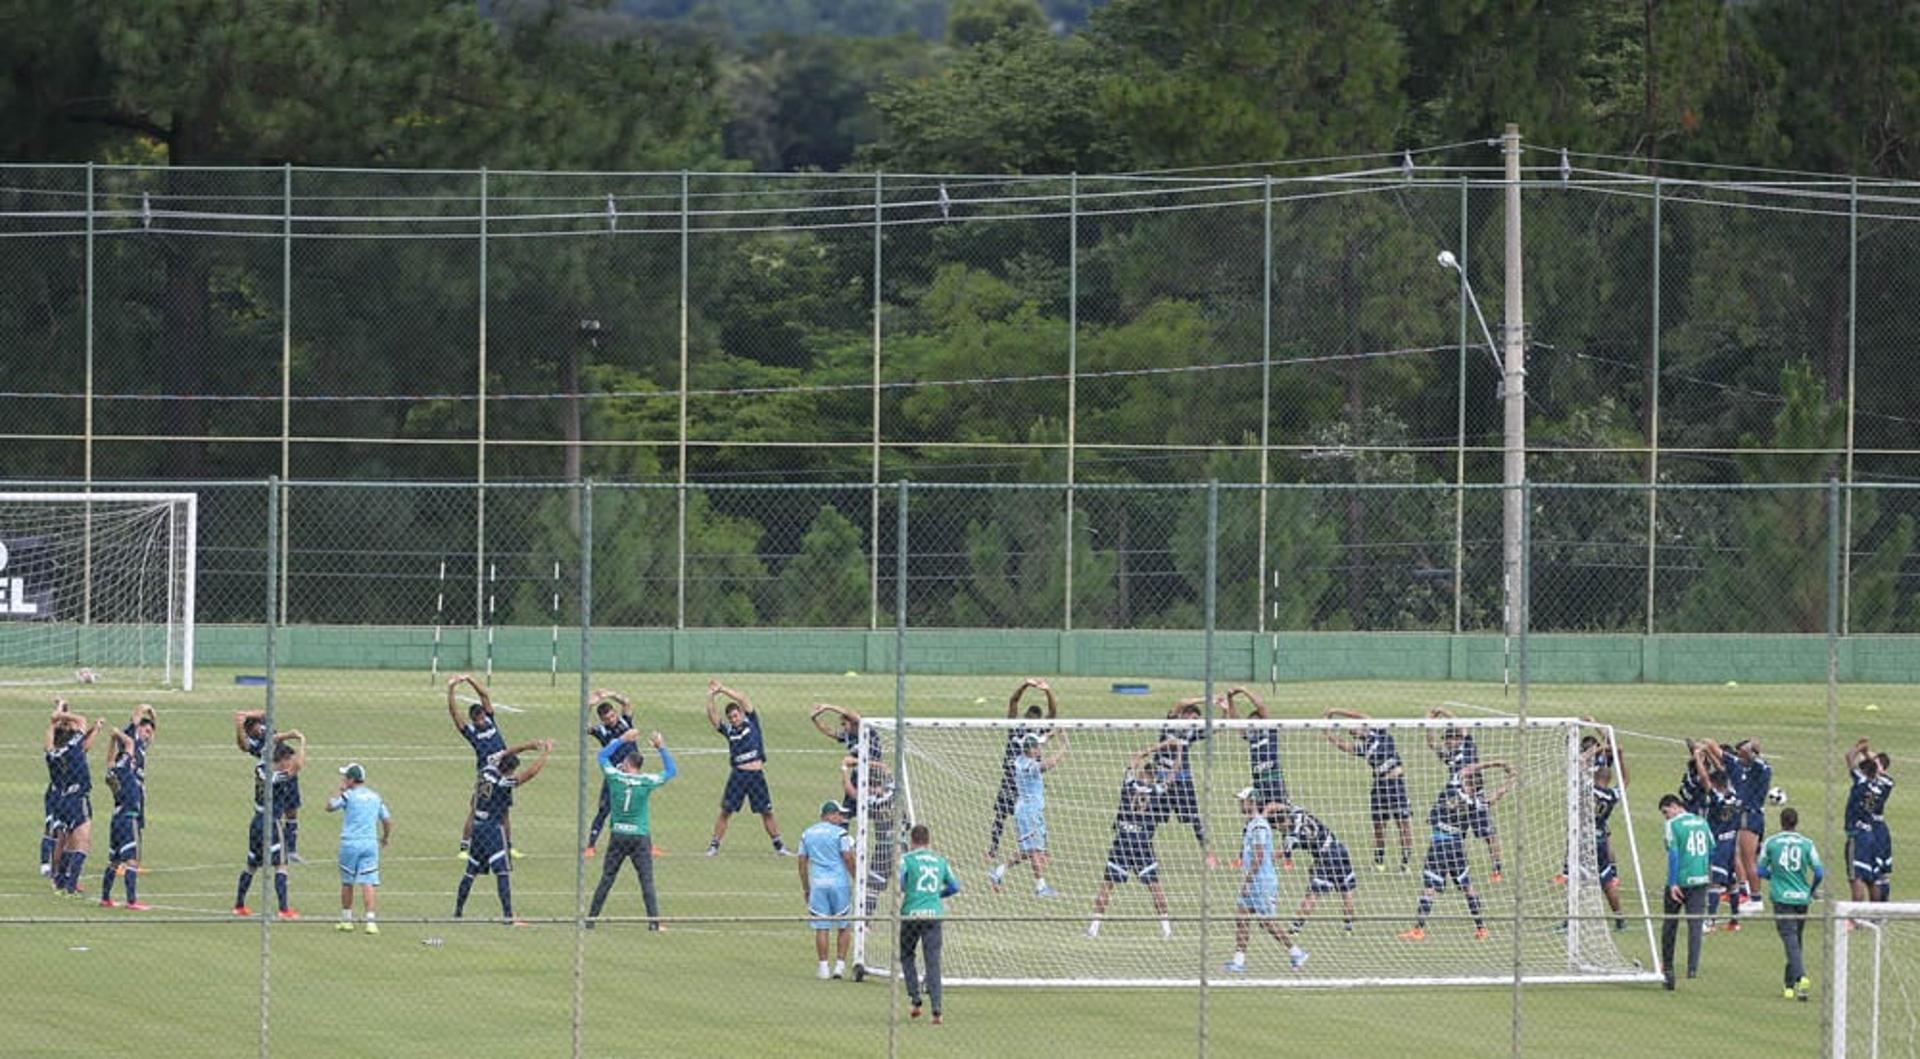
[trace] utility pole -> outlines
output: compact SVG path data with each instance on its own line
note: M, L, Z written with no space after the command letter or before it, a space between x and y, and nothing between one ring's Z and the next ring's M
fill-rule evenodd
M1520 130L1516 124L1508 123L1501 139L1505 182L1505 254L1502 391L1504 418L1503 505L1503 583L1508 596L1505 611L1505 633L1517 637L1524 610L1515 596L1521 589L1523 503L1521 484L1526 480L1525 399L1525 338L1523 292L1523 248L1521 218Z

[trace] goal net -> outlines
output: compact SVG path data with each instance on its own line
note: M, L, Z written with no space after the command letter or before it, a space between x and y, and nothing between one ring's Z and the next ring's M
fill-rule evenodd
M193 494L0 492L0 683L68 684L102 682L192 688L196 502Z
M1398 819L1391 810L1376 857L1374 807L1398 785L1375 786L1375 768L1327 737L1354 742L1352 720L1221 720L1188 746L1189 794L1177 758L1164 750L1135 761L1169 734L1167 720L908 720L902 733L891 720L866 720L881 738L856 763L863 785L878 768L890 779L897 737L905 736L892 818L856 817L858 887L890 887L870 922L856 925L858 957L865 968L884 974L894 952L888 903L897 899L897 880L868 870L879 838L921 822L961 879L965 897L951 907L944 948L944 977L952 983L1092 986L1261 985L1497 984L1514 979L1516 905L1519 901L1519 972L1530 982L1655 980L1659 975L1624 957L1616 940L1623 924L1606 906L1596 845L1594 772L1579 750L1582 735L1596 733L1610 747L1611 730L1574 721L1496 719L1368 720L1373 737L1392 736L1400 759L1410 835L1404 862ZM1307 956L1298 970L1290 966L1290 949L1255 923L1241 969L1222 967L1236 953L1235 916L1245 873L1239 866L1245 821L1239 792L1252 785L1253 745L1269 737L1276 742L1286 808L1270 818L1278 884L1272 920ZM1032 753L1053 766L1043 773L1045 870L1015 858L1036 821L1013 812L1001 790L1011 732L1046 725ZM1465 771L1471 803L1490 802L1483 827L1468 821L1460 841L1429 857L1435 831L1428 814L1447 790L1461 786L1461 743L1484 765ZM1627 806L1622 798L1609 820L1623 898L1641 893ZM1429 867L1447 879L1425 911L1424 936L1409 936L1420 919ZM1096 929L1091 929L1103 881L1118 878ZM1463 867L1476 899L1470 904L1457 883ZM1143 874L1156 881L1167 906L1164 915ZM1649 923L1642 893L1634 917ZM1261 789L1271 799L1279 787L1268 779Z
M1830 994L1832 1038L1830 1054L1839 1059L1871 1059L1920 1056L1920 903L1860 903L1847 901L1835 904L1836 928L1832 933L1834 987Z

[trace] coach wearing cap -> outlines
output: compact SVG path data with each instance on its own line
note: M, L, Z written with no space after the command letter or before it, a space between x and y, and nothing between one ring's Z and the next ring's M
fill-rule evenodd
M353 928L352 902L354 885L361 887L365 912L365 933L378 934L375 891L379 883L379 850L388 844L392 830L391 816L381 797L366 785L366 770L357 762L338 769L342 777L340 788L326 805L327 812L344 811L338 858L341 881L341 920L335 929L350 933Z

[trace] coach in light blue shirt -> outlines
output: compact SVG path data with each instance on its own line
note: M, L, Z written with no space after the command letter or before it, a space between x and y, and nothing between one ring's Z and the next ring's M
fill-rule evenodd
M326 805L329 812L344 811L338 858L341 881L341 920L336 929L343 932L351 932L353 928L352 900L354 885L360 885L365 911L365 932L378 935L375 888L379 885L379 850L388 844L392 830L391 816L381 797L365 784L366 776L363 765L352 763L339 769L342 779L340 788Z

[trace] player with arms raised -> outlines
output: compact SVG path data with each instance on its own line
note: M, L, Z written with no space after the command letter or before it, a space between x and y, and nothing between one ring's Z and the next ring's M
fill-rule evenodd
M1437 735L1433 728L1427 728L1424 735L1428 745L1447 770L1447 784L1457 786L1461 770L1479 761L1479 753L1472 731L1464 725L1448 724ZM1489 882L1499 885L1503 880L1503 861L1497 831L1490 813L1480 813L1472 823L1472 833L1486 842L1491 864ZM1426 712L1430 720L1454 720L1454 713L1436 705Z
M1271 727L1254 727L1241 730L1241 734L1247 743L1251 783L1261 803L1289 801L1287 787L1281 767L1279 730ZM1244 686L1236 686L1228 690L1224 700L1224 713L1229 718L1237 718L1234 705L1235 698L1244 698L1250 706L1246 717L1263 721L1270 717L1268 707L1258 695Z
M1019 852L1004 864L995 865L988 872L989 881L995 892L1000 892L1007 869L1024 861L1031 863L1035 881L1035 897L1050 898L1057 895L1044 878L1049 859L1045 813L1044 774L1058 765L1067 751L1069 739L1065 730L1058 733L1060 745L1051 756L1042 757L1042 735L1029 735L1024 739L1022 756L1015 761L1016 802L1013 815Z
M1194 744L1207 738L1207 729L1203 721L1200 697L1180 700L1168 715L1168 723L1160 731L1160 741L1154 748L1157 764L1166 787L1162 802L1167 815L1191 826L1207 867L1211 869L1218 866L1217 858L1210 848L1205 820L1198 802L1190 758Z
M244 754L258 762L268 741L264 710L239 712L235 714L235 746ZM298 811L303 801L299 780L297 774L288 781L284 796L284 818L277 822L280 838L285 848L285 855L290 863L303 863L297 852L298 824ZM287 733L273 733L272 742L277 746L287 740Z
M1726 769L1723 751L1714 740L1701 740L1696 743L1695 754L1696 779L1705 791L1706 806L1704 816L1714 841L1709 863L1708 916L1717 915L1722 896L1729 902L1731 917L1725 929L1730 932L1738 931L1742 897L1738 884L1737 836L1745 811Z
M1891 777L1883 775L1879 761L1866 739L1861 739L1846 752L1845 758L1852 780L1845 808L1844 822L1847 834L1850 888L1855 902L1885 902L1889 888L1883 879L1890 859L1890 838L1884 817L1886 802L1892 790Z
M879 899L889 886L899 838L896 816L896 790L889 771L880 761L870 759L867 789L863 799L857 789L855 767L844 759L842 765L843 802L848 817L860 810L864 802L868 833L873 837L873 847L869 858L866 880L865 913L871 917L878 908Z
M814 704L809 719L821 733L842 746L844 751L842 762L843 769L856 766L862 741L861 730L862 717L856 710L826 703ZM869 760L881 761L882 749L878 729L867 729L864 740L868 748ZM838 719L838 724L831 724L824 719L827 714L834 714Z
M495 719L495 712L488 689L471 675L461 674L450 679L447 688L447 706L450 719L457 731L475 753L476 781L468 814L464 823L459 849L460 860L467 861L476 818L475 813L480 791L480 776L490 766L496 764L507 747ZM477 701L469 704L466 720L462 719L455 692L463 682L473 690ZM518 852L512 848L510 818L496 821L502 832L510 856L517 856Z
M511 866L505 822L514 800L514 792L537 777L550 756L552 740L525 744L506 750L482 769L475 793L472 838L467 857L467 868L458 886L454 917L461 918L476 875L490 873L494 875L504 923L511 926L525 925L514 919L510 878ZM539 755L524 771L520 770L520 753L539 749Z
M706 705L707 716L712 727L728 741L731 767L706 855L717 856L731 817L744 803L760 816L775 853L781 856L792 856L785 845L774 815L773 804L765 776L766 755L760 721L753 705L745 696L715 680L709 681ZM728 700L723 721L715 701L721 696Z
M603 689L596 689L590 695L590 705L598 719L598 723L588 727L587 734L593 737L603 750L633 729L633 715L631 703L623 694ZM610 795L611 785L603 784L600 791L596 813L589 830L589 841L583 852L584 857L591 858L596 855L599 840L611 810Z
M289 905L284 815L296 780L305 763L305 739L298 730L275 734L271 765L262 761L255 766L255 807L249 830L249 843L244 866L239 875L233 912L236 916L251 916L246 900L256 872L263 864L273 867L279 919L298 919L298 914Z
M146 712L133 726L135 734L130 735L124 730L113 730L107 781L114 796L114 812L110 825L109 862L102 879L100 904L104 907L116 907L112 897L114 879L119 875L125 879L126 907L139 912L150 907L138 901L139 848L145 805L145 774L146 752L151 743L156 723L149 705Z
M1436 899L1450 884L1460 889L1474 923L1474 939L1483 941L1488 935L1479 898L1472 884L1465 843L1477 814L1488 812L1516 786L1517 771L1506 761L1490 760L1463 767L1457 784L1446 785L1427 817L1432 833L1422 872L1425 887L1419 901L1415 927L1399 935L1403 940L1420 941L1426 938L1425 924ZM1483 773L1489 769L1506 773L1503 784L1489 792L1483 790Z
M1749 912L1756 914L1765 907L1762 899L1763 881L1757 870L1758 854L1765 831L1765 808L1767 795L1772 786L1773 769L1762 755L1758 740L1749 738L1738 741L1733 748L1733 754L1724 760L1734 791L1744 809L1736 831L1735 864Z
M1254 789L1249 787L1238 792L1245 820L1240 861L1244 869L1236 907L1236 944L1232 959L1222 967L1227 973L1240 974L1246 971L1246 952L1251 935L1251 920L1257 919L1262 929L1277 941L1288 947L1290 967L1297 971L1304 967L1308 954L1295 943L1291 934L1280 927L1277 920L1278 881L1276 872L1273 832L1267 813L1279 808L1279 804L1263 804L1256 801Z
M1308 888L1289 931L1290 937L1298 937L1322 894L1340 893L1343 907L1343 930L1352 933L1355 913L1354 896L1357 880L1348 849L1331 829L1311 813L1292 805L1278 804L1271 814L1271 822L1280 829L1282 856L1289 856L1293 850L1304 848L1313 856L1313 862L1309 870Z
M1325 732L1326 739L1342 751L1362 759L1372 772L1372 784L1369 793L1369 807L1373 830L1373 858L1376 871L1385 871L1385 829L1389 822L1397 823L1401 848L1401 871L1408 871L1412 847L1409 804L1405 780L1405 768L1389 729L1367 725L1368 715L1354 710L1330 708L1323 715L1328 718L1345 718L1362 722L1345 734L1334 728Z
M998 863L1002 836L1006 819L1013 814L1018 795L1015 782L1015 765L1024 752L1027 736L1045 734L1045 727L1030 723L1010 727L1007 734L1001 766L1001 776L993 807L989 843L983 859L991 866ZM1006 714L1009 721L1019 716L1021 699L1029 689L1041 691L1047 701L1044 712L1038 704L1026 706L1024 717L1027 721L1052 720L1057 717L1058 705L1054 692L1046 681L1028 677L1010 694Z
M45 736L44 751L54 795L49 812L54 839L52 884L55 890L69 895L81 894L80 879L90 847L91 821L91 770L87 756L99 731L105 726L105 718L96 718L89 727L86 717L66 711L64 700L58 703Z
M1168 902L1159 878L1159 871L1153 845L1155 828L1162 817L1161 801L1166 791L1150 761L1152 750L1144 750L1132 755L1120 789L1119 801L1112 824L1113 837L1103 876L1095 898L1093 917L1086 931L1088 938L1098 938L1104 914L1115 886L1135 877L1147 887L1161 920L1162 939L1173 937Z
M631 860L637 874L651 930L659 931L657 894L654 885L650 828L650 799L653 792L677 776L677 767L659 732L651 732L647 740L661 756L661 773L643 773L643 756L638 747L639 731L629 728L602 747L596 759L604 778L603 800L612 806L613 838L588 914L591 929L612 889L623 861Z

